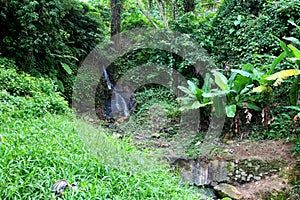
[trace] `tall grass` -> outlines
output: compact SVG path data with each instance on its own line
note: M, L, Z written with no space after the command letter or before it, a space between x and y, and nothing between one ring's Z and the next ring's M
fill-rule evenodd
M63 195L67 199L195 199L192 190L180 185L179 179L171 175L166 168L155 159L139 152L126 144L114 141L102 132L81 121L75 121L70 117L49 114L43 117L35 119L20 119L12 120L0 125L0 129L3 139L0 143L0 199L49 199L54 198L54 194L50 191L51 186L59 179L66 179L71 182L79 181L79 185L85 191L68 191Z

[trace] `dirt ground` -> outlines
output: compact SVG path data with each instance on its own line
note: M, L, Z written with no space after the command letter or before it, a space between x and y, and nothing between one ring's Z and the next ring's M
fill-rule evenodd
M289 163L284 170L286 170L291 166L296 165L296 160L292 154L293 144L287 143L283 140L279 140L275 141L271 140L259 141L238 141L232 140L225 143L217 143L217 148L210 158L211 159L226 160L232 160L257 159L268 162L269 161L282 161ZM144 148L152 148L160 154L166 157L181 157L186 155L186 150L191 146L184 146L185 142L193 140L192 139L196 135L183 135L179 138L177 137L168 140L160 134L156 133L157 134L138 136L132 139L133 143L137 143ZM287 191L291 189L291 187L288 183L290 178L279 174L274 175L258 181L239 185L236 186L239 191L244 195L244 199L249 200L270 199L269 196L273 194L274 196L279 191ZM200 143L196 143L194 147L200 149L204 146ZM288 199L300 199L299 195ZM281 198L286 200L286 197Z

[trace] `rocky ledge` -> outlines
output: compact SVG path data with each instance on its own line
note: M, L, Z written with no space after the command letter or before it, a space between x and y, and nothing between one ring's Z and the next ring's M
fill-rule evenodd
M298 170L293 170L297 168L295 163L288 163L284 161L274 160L260 160L256 158L250 158L238 160L210 160L205 157L199 157L195 159L181 158L169 158L175 170L179 171L184 182L201 188L205 187L210 188L214 188L214 192L217 196L211 195L212 198L218 198L215 196L224 197L229 197L233 199L259 199L257 195L263 196L261 191L259 189L259 185L264 186L264 193L273 192L273 190L289 189L287 174L291 177L295 177L299 176ZM277 180L281 182L274 185L272 184L267 187L265 180ZM255 189L261 192L253 191L248 192L251 185L256 185Z

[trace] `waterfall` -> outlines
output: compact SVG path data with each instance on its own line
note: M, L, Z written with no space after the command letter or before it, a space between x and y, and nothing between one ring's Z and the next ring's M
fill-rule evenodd
M103 68L103 72L104 78L106 82L107 88L112 91L112 96L111 101L109 98L106 98L106 102L105 104L106 110L106 114L108 117L115 116L123 116L127 117L130 116L130 112L129 111L127 102L131 102L129 98L126 102L125 96L126 97L129 95L125 92L117 91L111 83L109 77L105 68Z
M124 116L126 117L130 116L129 110L126 102L123 96L119 93L114 90L113 89L112 105L112 109L114 113L114 115L116 114L120 116Z
M112 90L113 88L113 87L108 76L107 72L105 68L103 68L103 72L104 78L106 82L106 84L109 90Z

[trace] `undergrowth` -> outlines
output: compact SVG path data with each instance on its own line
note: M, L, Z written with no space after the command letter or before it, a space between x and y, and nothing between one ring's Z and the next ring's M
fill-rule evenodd
M67 179L70 183L78 181L80 190L66 190L63 195L64 199L176 199L196 199L195 192L186 186L182 185L178 177L170 173L165 163L152 156L137 150L124 141L115 141L107 134L105 129L100 127L97 128L81 120L76 120L68 106L59 93L55 92L55 87L51 82L41 78L34 78L24 73L20 73L15 70L13 63L5 61L0 68L0 188L0 199L52 199L56 196L51 190L51 186L60 179Z

